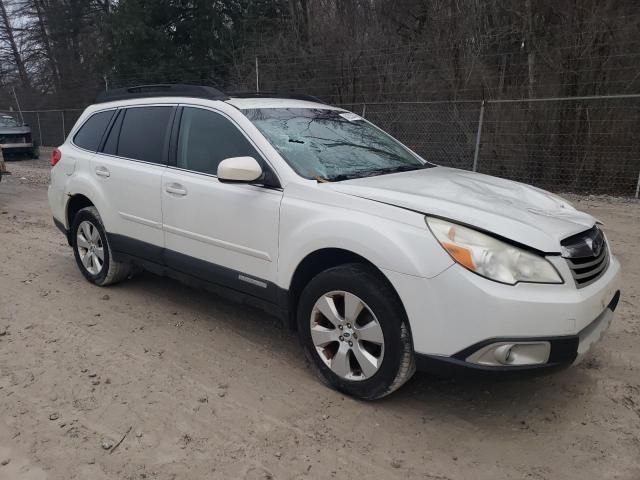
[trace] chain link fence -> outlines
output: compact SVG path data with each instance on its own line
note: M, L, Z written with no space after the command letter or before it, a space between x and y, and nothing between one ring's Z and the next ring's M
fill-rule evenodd
M640 97L603 97L576 99L554 99L543 101L487 103L478 162L479 171L536 185L549 190L564 192L637 196L640 167Z
M440 165L470 170L520 181L559 193L603 194L638 198L640 191L640 95L621 95L617 96L551 98L541 99L372 103L340 104L345 108L358 113L390 133L425 158ZM24 122L31 126L34 140L41 146L56 146L63 142L83 110L23 111Z
M472 170L475 146L481 107L481 101L466 101L456 102L440 101L438 102L427 102L344 104L339 105L359 114L383 129L429 161L445 166Z
M48 147L57 146L63 143L70 131L81 114L84 109L67 109L65 110L49 110L33 111L29 110L21 112L23 120L32 129L32 139L37 145Z
M640 95L622 95L618 96L443 102L384 103L349 104L343 106L359 113L386 130L425 158L440 165L471 170L527 183L560 193L603 194L638 198L640 191Z

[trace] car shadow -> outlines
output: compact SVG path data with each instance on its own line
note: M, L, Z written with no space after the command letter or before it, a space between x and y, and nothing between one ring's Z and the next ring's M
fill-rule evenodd
M441 376L418 371L408 383L392 395L379 401L387 408L400 411L407 408L414 408L427 417L449 417L471 424L476 427L493 429L502 427L512 430L532 430L531 420L560 426L570 421L577 406L576 400L593 391L597 380L589 374L585 366L550 371L546 374L457 374L449 376Z
M424 420L433 417L447 415L472 423L477 426L495 426L497 421L519 429L528 429L526 416L536 412L544 421L560 423L565 412L573 407L572 400L585 394L593 387L596 380L590 375L585 367L574 367L541 375L498 375L476 374L445 376L417 372L411 380L396 392L376 402L359 402L365 408L382 409L404 415L414 409L413 415ZM125 289L131 293L136 292L144 296L152 295L168 303L183 314L187 312L204 320L211 326L227 328L278 353L288 365L303 365L305 360L295 332L291 331L276 318L254 308L231 301L218 294L186 286L172 279L143 272L114 289ZM316 381L309 368L307 370L309 382Z
M200 288L187 285L168 277L159 276L149 272L143 271L124 282L109 288L127 290L145 296L151 294L162 302L171 304L171 310L176 310L182 315L189 315L206 321L208 327L227 328L250 340L291 355L295 354L304 358L295 333L289 330L278 318L259 309L230 299L219 293Z

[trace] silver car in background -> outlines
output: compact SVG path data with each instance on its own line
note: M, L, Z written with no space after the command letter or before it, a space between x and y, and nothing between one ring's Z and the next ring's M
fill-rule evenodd
M27 155L31 158L38 158L38 148L33 142L31 128L27 125L22 123L15 117L13 113L5 112L0 112L0 147L5 157L12 154L20 154Z

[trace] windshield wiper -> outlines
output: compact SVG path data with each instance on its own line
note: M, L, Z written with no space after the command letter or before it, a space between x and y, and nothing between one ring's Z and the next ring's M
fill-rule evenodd
M422 165L400 165L400 166L360 171L347 174L341 174L325 177L320 176L315 179L322 183L340 181L389 174L431 168L433 165L426 163Z
M428 163L423 165L403 165L399 166L368 170L359 172L353 174L352 178L358 178L375 176L387 174L404 172L429 168L430 166Z
M354 175L341 174L337 175L331 176L326 177L318 176L314 178L320 183L328 183L338 181L342 181L352 179L359 178L359 175L353 174Z
M430 167L430 165L425 163L420 165L404 165L390 168L386 169L381 169L382 173L396 173L410 171L425 169Z

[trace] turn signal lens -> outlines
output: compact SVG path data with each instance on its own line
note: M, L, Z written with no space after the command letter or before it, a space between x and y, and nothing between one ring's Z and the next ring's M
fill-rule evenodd
M57 148L53 150L51 160L51 166L54 167L61 159L61 155L62 157L61 151Z
M476 266L473 261L472 254L470 250L447 242L443 242L442 245L453 258L459 263L469 269L474 271L476 270Z

